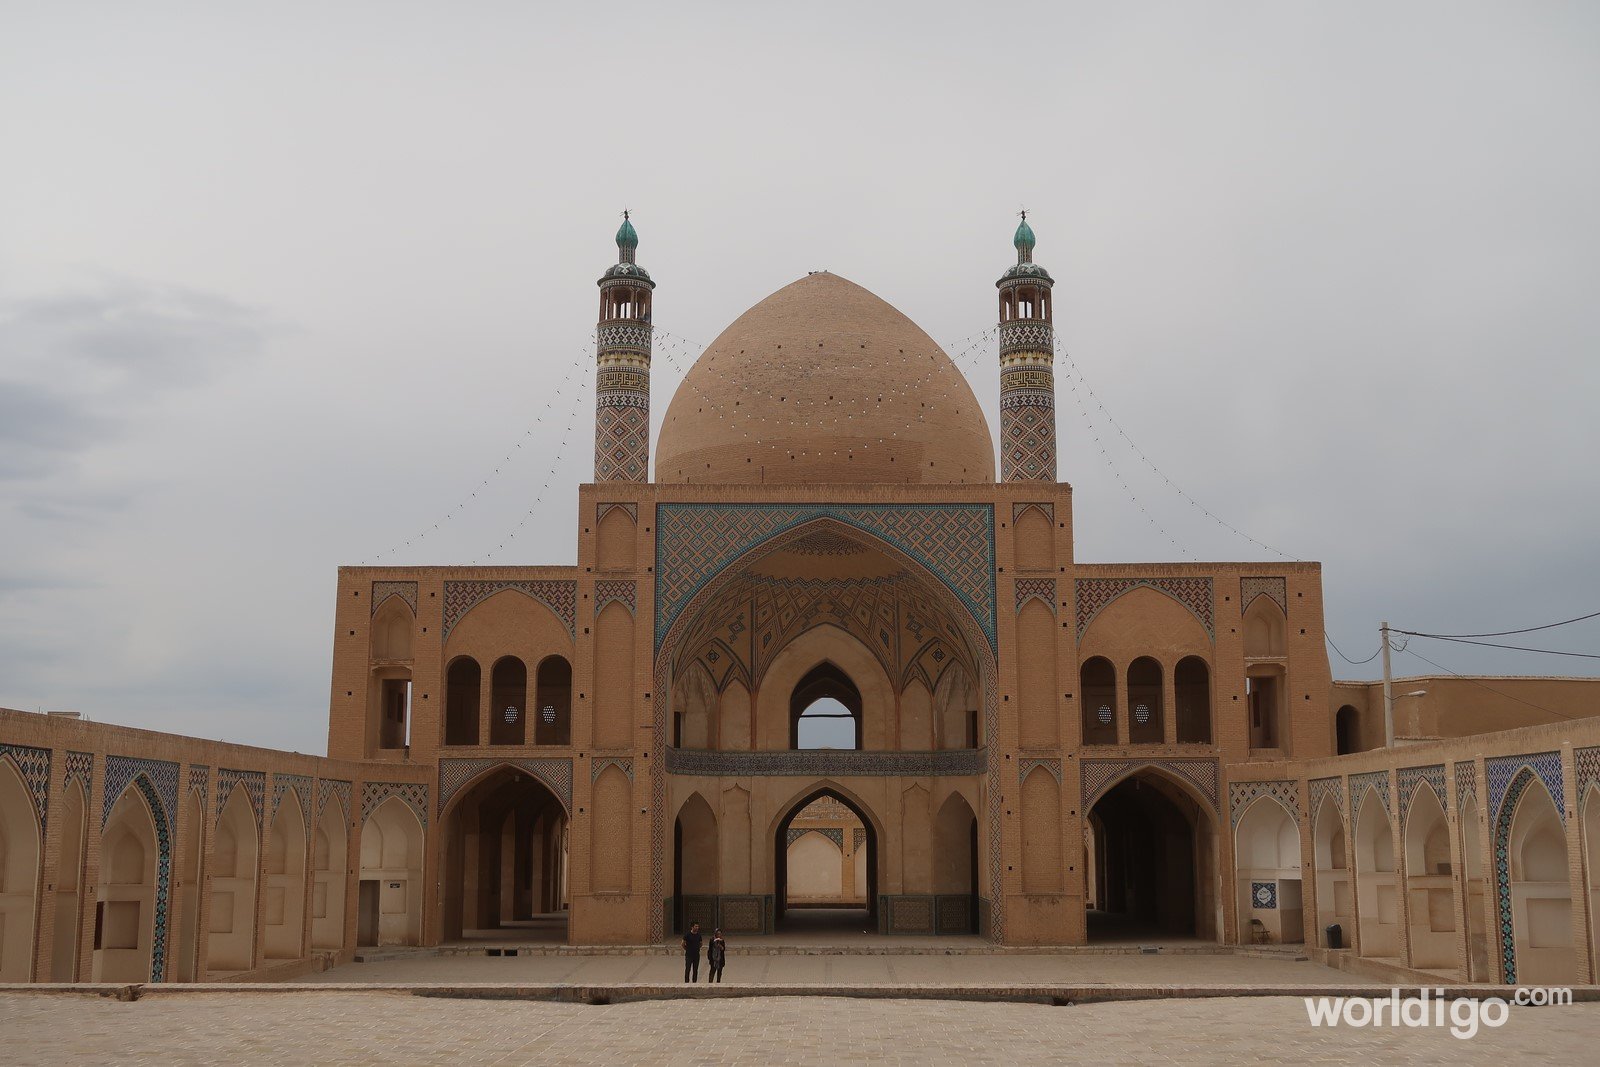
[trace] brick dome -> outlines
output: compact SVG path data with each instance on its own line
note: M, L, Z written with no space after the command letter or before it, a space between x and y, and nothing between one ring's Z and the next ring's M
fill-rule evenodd
M655 481L662 483L994 483L994 451L986 420L965 377L939 346L907 317L862 286L821 271L786 286L746 311L705 350L680 384L668 408L656 450Z

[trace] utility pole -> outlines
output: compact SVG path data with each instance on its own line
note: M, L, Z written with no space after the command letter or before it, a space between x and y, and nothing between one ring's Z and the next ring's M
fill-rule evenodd
M1393 702L1390 639L1390 630L1387 621L1383 621L1380 628L1383 674L1383 691L1386 747L1392 748L1395 743L1394 707Z

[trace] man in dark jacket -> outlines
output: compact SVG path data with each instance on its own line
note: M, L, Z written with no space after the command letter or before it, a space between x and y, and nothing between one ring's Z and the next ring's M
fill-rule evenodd
M697 982L703 936L700 932L700 927L699 923L693 923L688 933L685 934L682 940L685 962L685 983Z
M715 983L721 983L726 954L726 943L720 929L716 929L708 948L708 961L710 969L708 978L708 982Z

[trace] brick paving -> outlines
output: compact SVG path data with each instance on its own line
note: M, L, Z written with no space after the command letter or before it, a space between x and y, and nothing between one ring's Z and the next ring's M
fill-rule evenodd
M1172 1063L1195 1065L1249 1062L1497 1064L1519 1057L1550 1063L1592 1063L1595 1035L1600 1033L1600 1005L1514 1010L1507 1025L1463 1042L1441 1029L1313 1029L1301 1001L1290 997L1115 1003L1063 1006L781 997L728 1001L647 1002L597 1006L515 1001L433 999L392 992L228 992L150 997L127 1004L89 994L0 994L0 1026L6 1063L259 1064L805 1064L1052 1063L1090 1056L1097 1065Z

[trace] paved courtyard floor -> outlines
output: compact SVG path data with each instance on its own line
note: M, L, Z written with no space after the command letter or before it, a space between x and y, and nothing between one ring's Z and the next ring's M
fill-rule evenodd
M325 991L153 996L127 1004L89 994L0 994L1 1058L9 1064L518 1064L1013 1064L1091 1061L1099 1067L1120 1064L1351 1063L1504 1064L1521 1060L1560 1064L1593 1063L1600 1005L1515 1009L1504 1026L1461 1041L1444 1029L1319 1029L1309 1025L1302 1000L1287 997L1090 1004L1067 1006L780 997L730 1001L647 1002L594 1006L515 1001L431 999L396 993Z
M983 985L988 984L1037 984L1242 985L1371 984L1369 980L1312 962L1220 955L1024 955L1002 954L934 955L762 955L730 954L724 976L726 982L766 984L864 983ZM425 956L366 963L348 963L318 974L295 977L291 981L341 984L464 983L661 984L683 981L681 956L642 955L602 956L520 955L516 957L476 956ZM701 981L709 976L702 960Z

